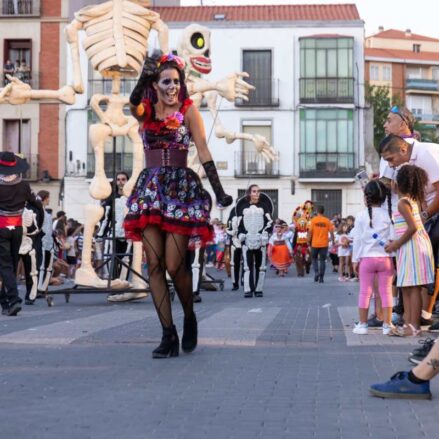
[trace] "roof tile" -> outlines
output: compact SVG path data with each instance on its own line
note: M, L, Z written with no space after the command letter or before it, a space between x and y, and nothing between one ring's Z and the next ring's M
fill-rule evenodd
M151 8L159 13L162 19L166 22L216 22L214 18L216 14L225 14L225 21L337 21L352 21L361 20L355 4L333 4L305 5L295 4L293 5L259 5L237 6L203 6L181 7L161 7Z
M408 36L405 31L398 30L392 29L387 29L389 30L382 31L369 37L377 38L396 39L413 40L428 41L435 42L439 42L439 39L437 39L417 34L412 33Z
M366 61L368 57L382 58L391 59L403 59L425 61L430 61L439 62L439 52L415 52L407 50L388 49L374 48L365 48L365 53Z

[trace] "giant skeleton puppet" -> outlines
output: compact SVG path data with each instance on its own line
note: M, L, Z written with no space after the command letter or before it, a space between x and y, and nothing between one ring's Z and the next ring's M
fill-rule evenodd
M266 193L261 193L257 185L251 185L248 190L247 196L239 200L236 206L236 213L238 217L238 236L242 244L242 252L244 271L244 297L248 298L253 296L258 297L263 297L263 289L266 271L267 251L267 246L272 226L273 202Z
M124 188L124 195L129 195L143 167L143 144L138 132L139 128L137 120L131 116L126 116L123 111L124 107L129 104L129 98L120 94L121 79L137 77L142 68L147 52L149 32L153 29L157 31L161 51L168 52L168 30L158 14L144 7L150 5L150 1L134 0L113 0L97 5L86 6L75 14L75 18L66 29L68 40L71 46L74 60L73 64L75 83L77 87L82 86L82 78L80 73L78 31L83 30L87 33L83 44L86 53L94 69L105 78L112 80L112 91L110 96L96 94L91 98L90 104L100 121L90 126L89 137L95 156L95 174L89 189L90 195L97 200L103 200L109 197L112 190L104 169L104 146L106 141L117 136L128 136L133 145L133 167L132 176ZM105 213L101 205L86 205L85 212L84 242L81 267L76 271L75 283L79 285L106 288L107 281L99 278L93 268L91 257L93 233L95 226ZM133 270L141 274L142 250L142 242L135 242L133 246ZM146 297L146 293L127 293L119 298L120 300ZM119 278L111 282L111 288L126 288L129 284ZM142 289L146 286L141 278L133 276L133 288ZM106 105L105 111L100 108L101 103Z
M178 55L186 61L186 83L189 95L198 108L201 104L204 97L209 110L212 115L216 138L224 138L229 145L238 139L252 141L257 151L268 163L278 157L275 149L270 145L265 137L257 134L230 132L223 126L218 115L219 110L217 106L218 96L232 102L238 99L248 100L248 92L255 89L242 78L248 78L248 74L244 72L231 73L225 78L216 82L212 82L202 77L202 75L210 73L212 68L210 56L211 50L209 29L198 24L192 24L184 29L178 48ZM188 165L201 174L202 166L195 168L197 161L196 155L191 154Z

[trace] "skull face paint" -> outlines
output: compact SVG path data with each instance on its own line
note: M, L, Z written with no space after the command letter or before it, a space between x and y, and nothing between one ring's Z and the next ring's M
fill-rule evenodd
M158 82L153 84L155 90L156 90L159 101L161 101L170 106L177 104L179 102L178 98L181 86L179 73L175 68L171 68L162 71L159 78Z

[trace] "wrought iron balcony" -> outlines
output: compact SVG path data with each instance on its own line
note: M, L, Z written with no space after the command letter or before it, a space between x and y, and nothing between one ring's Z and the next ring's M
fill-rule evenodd
M132 170L133 164L133 154L129 152L116 152L116 171L122 170L128 172L130 175ZM112 178L113 166L113 156L112 152L106 152L104 155L104 167L107 178ZM95 157L93 153L87 153L87 172L86 174L87 178L92 178L95 173Z
M255 152L247 152L239 151L235 153L235 177L242 178L252 176L264 178L275 178L279 177L279 158L278 158L272 162L267 163L259 153Z
M418 121L425 123L430 123L439 124L439 114L416 113L415 113L414 115Z
M354 78L300 78L300 103L354 103Z
M33 16L36 17L40 16L40 0L0 0L0 16L4 18L7 17L14 18L26 16L25 17Z
M300 167L300 178L353 178L356 172L355 163L355 153L299 153Z
M264 106L267 107L275 107L279 106L279 80L274 78L249 78L248 82L255 87L255 90L251 90L248 96L249 100L247 101L240 99L235 99L235 105L239 107L259 106L260 107Z
M92 79L88 81L88 95L89 99L95 94L100 94L111 95L112 81L108 79ZM137 83L137 79L122 79L120 87L120 94L129 96Z
M9 75L17 77L19 79L23 82L30 85L33 89L38 89L39 87L39 73L37 72L30 71L28 72L19 72ZM2 86L6 86L10 81L6 78L6 75L3 70L2 80L3 78L2 85Z
M428 91L439 91L439 83L437 80L429 79L420 79L408 78L406 81L406 89Z

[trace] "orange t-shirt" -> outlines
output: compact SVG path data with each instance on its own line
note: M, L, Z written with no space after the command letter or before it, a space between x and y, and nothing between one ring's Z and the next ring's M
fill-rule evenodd
M329 232L333 231L334 229L333 223L326 217L321 215L318 215L311 219L309 229L312 235L311 242L311 247L320 248L329 247Z

